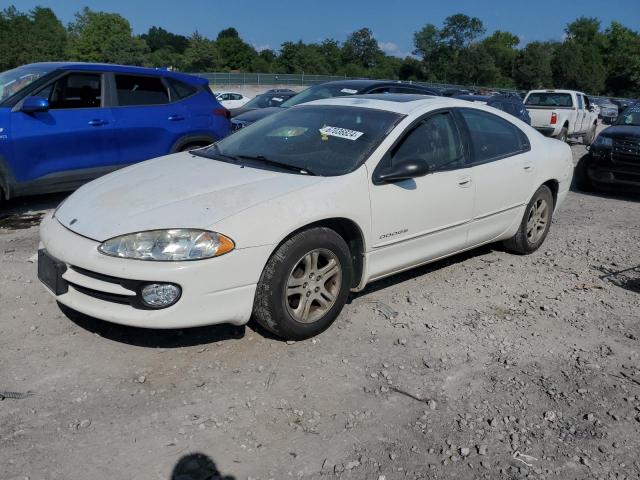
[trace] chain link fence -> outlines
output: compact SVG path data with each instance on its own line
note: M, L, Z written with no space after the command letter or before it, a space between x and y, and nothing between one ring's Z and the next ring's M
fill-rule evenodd
M331 81L344 80L364 79L367 77L354 77L327 75L285 74L261 73L217 72L194 73L193 74L207 79L210 84L221 86L226 85L269 86L277 85L286 86L298 86L303 87L310 86ZM488 90L497 90L501 92L509 92L520 93L520 91L510 89L490 87L425 82L411 81L403 81L403 83L415 84L429 87L444 88L453 88L471 90L485 89Z

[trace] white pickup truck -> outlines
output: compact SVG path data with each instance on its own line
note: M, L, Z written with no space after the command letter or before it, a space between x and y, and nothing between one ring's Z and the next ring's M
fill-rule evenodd
M593 105L584 93L570 90L531 90L526 96L524 102L531 118L531 125L544 135L552 137L565 142L569 137L581 137L584 144L589 146L595 137L598 116Z

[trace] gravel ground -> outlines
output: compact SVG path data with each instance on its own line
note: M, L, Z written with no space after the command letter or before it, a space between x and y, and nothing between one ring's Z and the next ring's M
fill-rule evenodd
M353 297L334 326L316 339L294 343L279 342L258 329L224 326L176 331L150 331L116 326L61 310L38 282L33 257L39 241L34 212L55 206L62 195L12 201L3 212L18 214L0 221L0 391L33 392L25 398L0 400L0 479L284 479L399 479L438 478L635 479L640 477L640 313L640 199L573 192L555 218L548 241L532 256L514 256L492 245L381 281ZM584 147L574 145L575 159L585 153Z

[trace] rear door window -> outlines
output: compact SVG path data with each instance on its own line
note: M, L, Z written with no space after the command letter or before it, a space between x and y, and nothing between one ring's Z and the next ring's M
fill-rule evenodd
M515 126L509 122L495 115L480 110L460 109L461 114L467 126L474 150L474 163L478 164L500 159L520 153L527 149L528 141L523 133Z
M170 102L169 92L167 88L160 77L124 75L115 75L115 79L118 103L119 106L138 106L166 104Z

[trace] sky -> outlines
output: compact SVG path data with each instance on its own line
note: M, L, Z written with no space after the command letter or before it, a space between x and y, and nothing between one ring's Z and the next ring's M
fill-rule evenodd
M119 13L129 20L136 34L144 33L152 26L159 26L175 33L190 36L195 30L214 39L222 28L235 27L242 38L258 49L270 48L277 50L284 41L318 42L326 38L344 41L348 34L363 27L371 28L382 49L389 54L403 57L413 51L413 34L429 22L439 26L446 17L457 12L481 18L489 34L498 29L509 31L519 36L523 44L536 40L562 40L565 25L583 15L600 19L604 28L614 19L635 30L640 30L640 0L584 0L576 1L538 0L534 2L521 0L324 0L320 1L296 0L229 0L223 1L209 0L0 0L0 10L14 4L22 12L39 5L52 8L64 24L73 20L74 13L85 6L95 10Z

